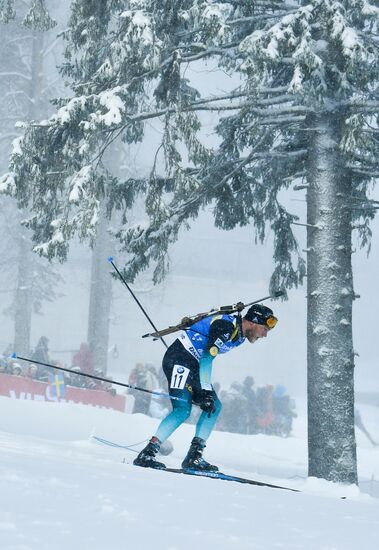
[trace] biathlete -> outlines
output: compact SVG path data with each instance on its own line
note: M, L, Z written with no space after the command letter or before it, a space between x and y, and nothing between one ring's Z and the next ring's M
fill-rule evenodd
M181 332L179 336L167 350L164 356L162 366L168 381L170 396L176 398L171 400L173 409L161 422L155 434L133 462L136 466L164 469L165 465L155 459L161 445L190 415L193 404L198 405L203 411L197 423L195 435L188 452L182 463L182 469L194 469L210 471L218 471L217 466L208 463L202 456L206 444L222 408L221 403L211 383L212 367L213 359L220 353L225 353L241 345L246 339L251 343L267 336L269 330L276 326L277 320L270 308L260 304L253 304L243 318L239 315L220 314L208 317L196 323L189 328Z

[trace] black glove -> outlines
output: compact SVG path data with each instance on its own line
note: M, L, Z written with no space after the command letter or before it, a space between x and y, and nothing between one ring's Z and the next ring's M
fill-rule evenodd
M216 411L214 395L213 391L206 390L202 390L200 398L199 406L203 411L208 413L208 417L209 417Z

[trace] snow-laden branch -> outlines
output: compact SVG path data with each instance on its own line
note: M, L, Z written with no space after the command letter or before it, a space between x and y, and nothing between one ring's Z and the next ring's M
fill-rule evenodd
M372 155L370 157L366 155L367 156L363 155L356 151L352 151L354 152L350 152L350 157L351 155L352 159L367 166L375 166L375 168L378 164L378 159Z
M246 106L246 103L238 103L240 104L222 105L223 104L216 105L212 105L204 106L200 105L195 108L190 108L184 109L182 110L187 112L190 111L196 112L194 111L214 111L218 112L227 111L232 111L239 110L245 106Z
M219 111L240 110L248 106L251 113L259 117L279 117L284 115L299 114L305 115L314 111L310 107L298 105L282 107L275 109L260 109L253 106L257 103L248 100L242 103L234 104L231 103L226 105L220 104L211 105L211 103L218 101L229 101L239 97L249 97L244 93L222 95L209 98L199 99L181 107L181 112L212 111ZM104 131L108 132L121 129L126 129L129 124L146 121L176 113L178 109L177 104L166 108L158 109L154 111L148 111L137 113L124 113L122 117L124 121L117 124L106 124L110 127ZM77 107L84 98L74 98L54 116L50 120L50 122L38 123L33 122L29 125L46 129L62 124L60 112L62 111L63 121L66 122L71 109ZM112 94L118 98L121 106L121 100L116 94Z
M13 72L0 72L0 77L16 77L21 78L29 82L31 81L31 77L24 74L16 71L11 71Z
M264 153L255 153L251 160L264 159L270 158L271 159L279 158L295 160L293 159L299 159L306 158L308 154L308 149L300 149L296 151L272 151L268 150Z
M284 5L284 9L274 12L267 14L259 14L252 16L243 17L232 19L226 21L228 25L239 25L251 22L269 21L279 19L284 16L296 13L297 10L290 7L286 9Z
M291 8L289 6L287 10L285 7L282 10L266 14L263 13L252 16L241 17L233 19L226 19L225 24L229 26L239 26L248 23L258 23L258 22L275 20L296 11ZM190 31L182 31L178 33L175 33L175 36L179 38L184 39L206 31L206 27L198 27Z
M284 94L274 97L270 97L265 99L261 99L256 102L256 105L260 106L271 105L277 105L283 103L292 103L295 101L295 97L293 95L289 94Z
M238 43L237 42L231 43L222 47L210 47L203 51L196 54L184 55L180 58L179 63L183 64L203 59L214 56L223 56L227 54L231 57L236 58L238 53L235 49L238 47ZM179 46L174 49L177 50L183 49ZM229 53L231 49L233 53Z
M378 178L379 176L379 172L374 170L374 171L362 168L347 162L346 166L350 171L358 175L360 175L372 178Z
M224 101L231 100L236 98L245 97L249 95L250 94L246 91L242 92L234 92L227 94L217 95L209 97L203 99L199 99L196 103L200 105L209 103L217 101Z
M364 101L358 100L352 100L350 101L345 103L350 109L351 111L356 112L364 113L365 112L370 113L374 113L378 112L379 108L379 100L368 100Z
M303 116L295 116L289 117L291 116L264 118L259 120L258 124L261 126L278 125L276 126L283 125L287 125L295 123L304 122L306 119L306 115L301 115Z
M16 91L8 92L3 96L3 100L4 99L8 97L13 97L17 95L21 95L25 96L28 101L32 103L34 103L34 100L23 90L14 90Z
M291 114L300 114L298 113L304 114L311 113L315 112L315 108L312 108L307 106L297 105L293 105L295 106L284 107L273 109L261 109L251 108L251 112L259 116L277 116Z

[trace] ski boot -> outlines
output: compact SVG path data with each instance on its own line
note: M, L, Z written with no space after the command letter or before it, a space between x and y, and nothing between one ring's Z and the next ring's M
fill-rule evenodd
M194 437L191 443L190 448L185 458L182 463L182 469L191 469L205 471L211 471L216 472L218 471L218 467L209 463L202 458L202 454L204 449L206 445L204 440L198 437Z
M156 454L159 452L161 443L158 438L153 436L145 448L141 451L133 462L134 465L148 468L159 469L165 469L166 467L164 463L158 462L155 458Z

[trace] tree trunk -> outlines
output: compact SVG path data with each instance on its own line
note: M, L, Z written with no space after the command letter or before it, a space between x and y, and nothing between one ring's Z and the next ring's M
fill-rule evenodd
M354 425L354 357L352 337L352 301L354 297L351 258L351 211L349 207L351 192L351 179L343 164L338 148L340 140L340 120L337 114L329 113L316 116L309 161L309 185L307 194L308 224L317 226L307 228L308 263L307 272L308 324L308 435L309 475L337 482L357 483L356 449Z
M112 279L107 258L111 254L110 245L110 240L108 232L108 221L103 210L100 216L96 239L92 254L90 297L88 324L88 344L93 354L94 366L95 369L101 369L105 374L107 371L107 367L109 336L109 322L112 292Z
M32 285L33 275L31 272L32 267L30 245L30 239L26 234L25 230L21 229L18 239L18 244L19 248L18 253L17 283L14 306L14 351L19 355L28 356L30 349L31 317L32 317Z
M14 325L14 349L17 354L28 356L30 349L30 340L33 304L33 261L31 249L32 243L27 231L20 226L20 234L18 238L19 251L18 256L17 285L14 306L15 310ZM29 121L38 118L40 111L41 94L43 70L43 36L41 32L33 32L31 51L31 79L28 94L31 100L28 115ZM25 212L20 214L20 221L28 215Z

